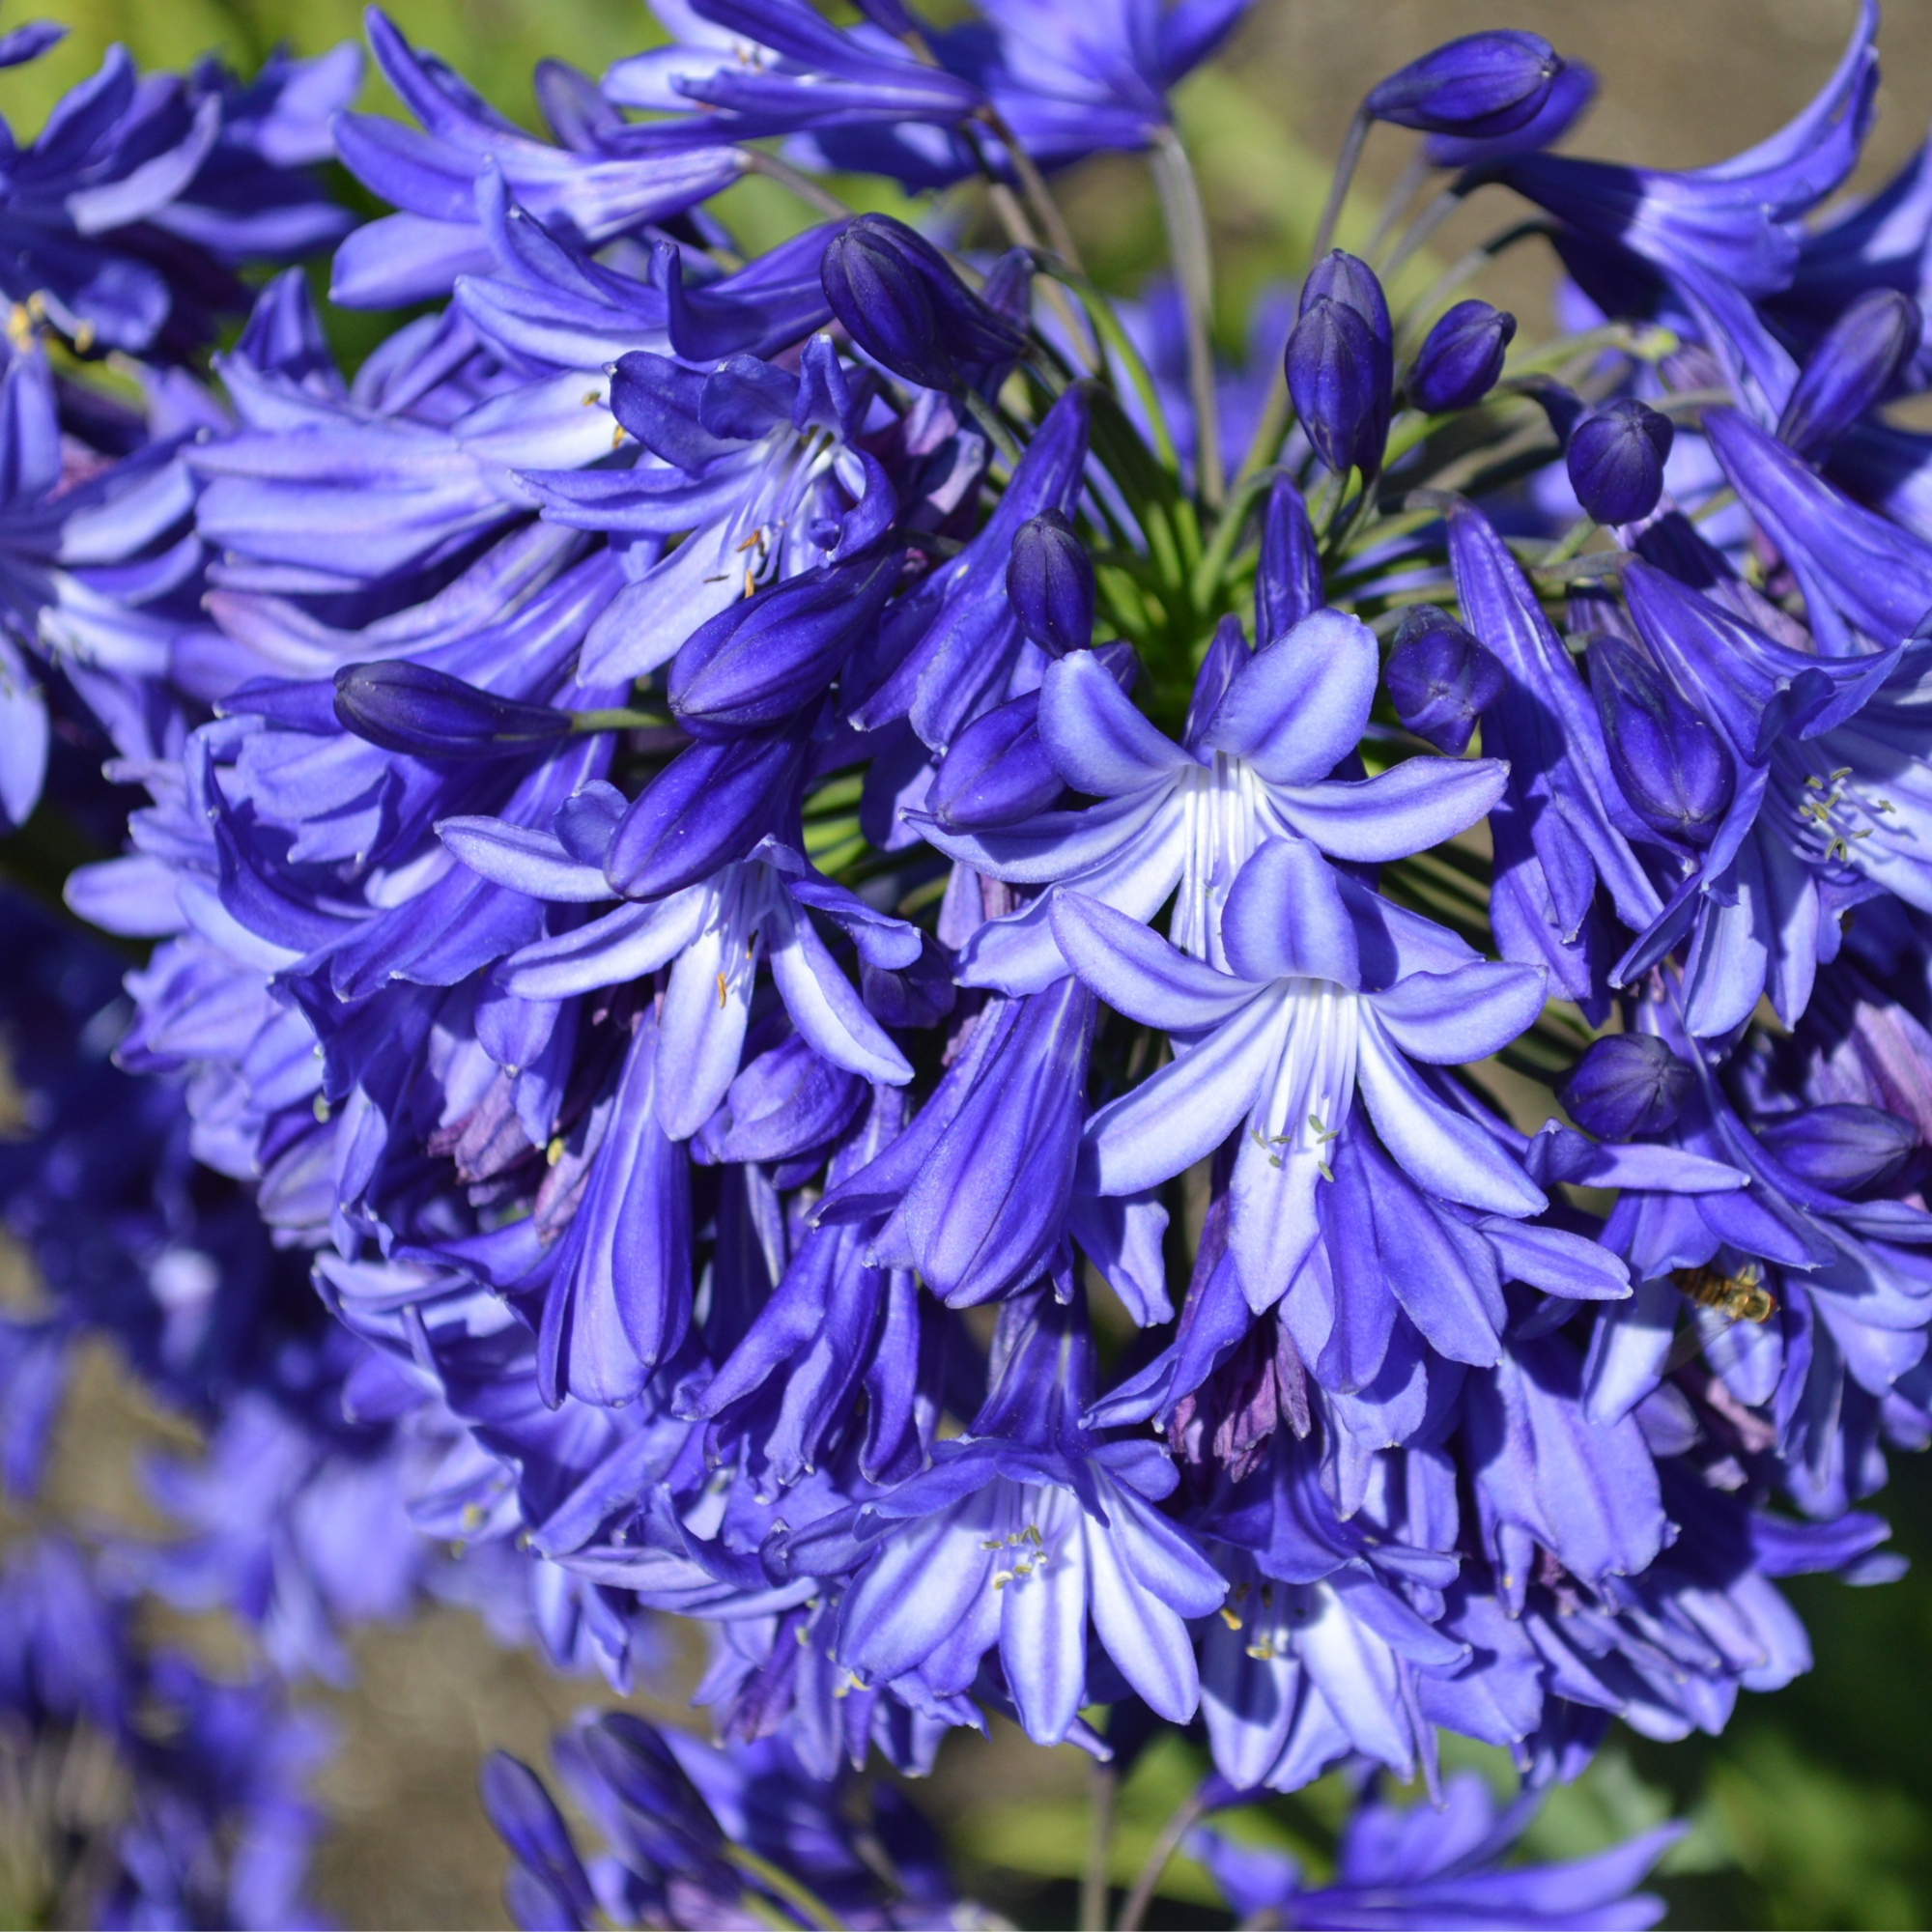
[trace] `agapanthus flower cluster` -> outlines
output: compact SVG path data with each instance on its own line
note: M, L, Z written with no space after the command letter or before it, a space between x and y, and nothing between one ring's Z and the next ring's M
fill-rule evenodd
M18 1191L62 1321L106 1325L217 1424L206 1466L163 1479L195 1534L145 1572L181 1598L269 1602L282 1662L323 1668L335 1623L394 1611L424 1585L414 1529L464 1545L452 1584L621 1688L654 1655L653 1617L699 1618L711 1634L698 1699L731 1755L590 1722L563 1751L612 1857L587 1874L530 1773L499 1765L489 1787L527 1923L708 1921L744 1911L923 1923L955 1907L911 1819L883 1877L827 1794L874 1750L919 1774L952 1730L1012 1719L1107 1760L1125 1725L1199 1723L1220 1791L1293 1791L1336 1766L1424 1780L1447 1806L1407 1824L1371 1805L1345 1845L1335 1887L1215 1852L1231 1901L1296 1923L1646 1922L1624 1899L1658 1845L1544 1887L1490 1869L1522 1818L1442 1782L1446 1731L1506 1749L1534 1788L1576 1776L1612 1717L1658 1740L1719 1730L1740 1691L1789 1682L1809 1663L1777 1578L1817 1570L1876 1582L1895 1570L1870 1498L1889 1451L1932 1438L1932 445L1884 414L1932 380L1923 159L1872 203L1818 220L1857 161L1877 85L1874 9L1812 105L1745 156L1665 174L1552 154L1595 82L1537 35L1474 35L1371 91L1348 139L1313 257L1255 330L1268 360L1244 373L1210 356L1211 255L1167 91L1234 27L1238 0L984 6L930 30L890 0L839 27L801 0L655 0L670 41L599 80L547 65L544 140L513 125L373 12L370 42L411 122L336 113L333 152L393 210L341 240L333 298L420 308L356 369L345 371L298 270L269 278L205 384L179 361L197 256L272 264L340 230L297 165L346 99L353 64L282 65L250 90L205 75L124 99L111 78L27 156L63 188L72 234L117 288L156 260L174 305L138 339L77 306L80 271L21 294L0 397L9 612L0 801L25 819L43 783L47 699L113 753L107 778L144 790L124 849L66 881L68 904L150 953L127 979L127 1030L89 1022L75 1047L71 1153L33 1156ZM1081 271L1047 178L1100 150L1146 152L1171 242L1173 278L1145 307L1116 306ZM1524 340L1465 285L1496 252L1542 237L1554 248L1571 333ZM1420 134L1399 199L1360 256L1331 247L1363 145ZM1539 210L1409 297L1444 214L1502 184ZM748 252L713 202L761 172L796 199L797 230ZM80 381L96 340L147 356L148 412L110 417ZM114 1053L153 1113L152 1151L97 1146ZM57 1337L15 1347L15 1454L29 1461ZM105 1203L98 1278L60 1279L63 1199ZM838 172L871 170L926 198L920 223L852 213ZM76 778L70 810L117 845L122 798Z

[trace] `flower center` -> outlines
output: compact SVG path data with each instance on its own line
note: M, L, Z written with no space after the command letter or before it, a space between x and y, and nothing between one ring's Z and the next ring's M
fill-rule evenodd
M1242 866L1265 838L1278 832L1263 782L1244 760L1216 753L1210 765L1194 766L1179 776L1184 831L1183 868L1169 935L1177 948L1224 971L1228 966L1220 936L1220 917L1226 898Z

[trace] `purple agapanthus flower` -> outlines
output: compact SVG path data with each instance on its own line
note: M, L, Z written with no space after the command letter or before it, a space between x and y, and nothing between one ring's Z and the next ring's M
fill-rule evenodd
M1145 922L1174 897L1173 943L1193 958L1225 966L1220 914L1246 860L1268 838L1303 840L1335 858L1374 862L1405 856L1463 829L1497 801L1506 774L1494 762L1410 759L1373 779L1332 778L1359 738L1376 690L1378 656L1368 630L1339 612L1318 611L1259 652L1249 654L1237 628L1222 628L1202 668L1181 744L1173 743L1136 710L1095 656L1076 653L1050 668L1041 686L1039 731L1049 758L1068 786L1103 801L1083 810L1045 813L1026 824L970 836L915 817L927 841L984 874L1020 885L1061 887ZM980 928L961 954L964 982L1030 992L1066 970L1048 920L1051 895L1041 895L1017 913Z
M1399 912L1329 867L1305 840L1274 838L1237 874L1219 921L1225 971L1192 960L1128 918L1085 895L1065 890L1052 902L1053 931L1079 974L1114 1009L1168 1032L1180 1049L1172 1064L1094 1116L1083 1153L1097 1192L1128 1194L1173 1176L1238 1131L1229 1242L1245 1296L1257 1311L1291 1293L1308 1302L1308 1332L1350 1319L1352 1308L1334 1215L1421 1214L1415 1233L1433 1221L1413 1187L1490 1215L1537 1213L1545 1198L1491 1136L1435 1094L1410 1063L1474 1060L1520 1033L1541 1009L1546 991L1539 971L1481 961L1444 930ZM1371 1317L1386 1334L1392 1299Z
M1422 1803L1403 1811L1381 1797L1365 1802L1351 1816L1342 1837L1334 1878L1326 1885L1309 1885L1293 1860L1278 1852L1237 1843L1208 1827L1196 1833L1193 1845L1234 1909L1246 1919L1268 1916L1287 1925L1363 1932L1405 1932L1405 1928L1495 1927L1517 1932L1552 1932L1559 1927L1618 1932L1654 1925L1663 1913L1662 1900L1631 1889L1685 1828L1662 1827L1594 1857L1549 1865L1502 1863L1541 1804L1542 1792L1527 1792L1500 1814L1479 1774L1463 1770L1446 1780L1441 1808Z
M1152 1507L1173 1487L1175 1471L1156 1446L1144 1442L1104 1443L1078 1426L1093 1384L1092 1348L1082 1311L1042 1294L1003 1309L994 1386L965 1435L935 1446L927 1472L785 1542L785 1562L807 1572L839 1550L839 1566L857 1569L839 1611L838 1659L863 1679L889 1682L914 1672L939 1696L970 1689L995 1647L1005 1685L1030 1736L1044 1744L1065 1738L1088 1695L1087 1620L1126 1682L1160 1715L1180 1722L1193 1714L1200 1690L1186 1622L1218 1606L1227 1586L1187 1536Z

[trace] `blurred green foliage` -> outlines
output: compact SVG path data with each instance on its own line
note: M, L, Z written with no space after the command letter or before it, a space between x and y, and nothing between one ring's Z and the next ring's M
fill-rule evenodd
M1676 1814L1693 1826L1656 1880L1677 1927L1912 1928L1932 1925L1932 1471L1921 1458L1898 1457L1882 1506L1915 1568L1903 1582L1864 1590L1808 1577L1785 1586L1811 1634L1817 1667L1783 1692L1743 1697L1724 1736L1660 1745L1617 1731L1579 1783L1555 1793L1529 1833L1525 1849L1536 1858L1579 1857ZM1329 165L1297 144L1261 76L1208 70L1184 88L1179 109L1215 226L1221 341L1237 354L1253 297L1306 252ZM310 54L360 32L355 0L57 0L50 12L72 31L43 61L0 75L0 108L22 138L38 128L57 96L92 71L108 43L122 41L143 66L179 67L211 50L246 70L277 43ZM535 126L530 74L539 58L560 59L591 72L662 37L638 0L398 0L392 13L412 39L440 54L514 120ZM1024 1924L1068 1924L1088 1841L1084 1765L1069 1762L1058 1795L1003 1796L996 1780L947 1819L965 1875ZM1104 156L1063 187L1097 282L1130 290L1160 265L1162 242L1155 200L1138 161ZM1206 1762L1197 1746L1170 1737L1143 1755L1120 1790L1109 1880L1124 1888ZM1323 1876L1349 1795L1333 1776L1298 1795L1219 1821L1233 1834L1278 1844ZM720 211L753 251L764 248L811 218L775 183L754 179L730 191ZM1182 1857L1169 1865L1157 1923L1216 1924L1207 1873ZM1475 1764L1508 1787L1502 1755L1450 1743L1446 1762ZM1345 242L1367 232L1374 211L1352 204L1341 229ZM343 328L350 353L376 339L381 318ZM370 110L395 112L387 88L372 77L363 94ZM890 188L851 183L866 206L895 207ZM1414 295L1435 270L1422 261L1402 292Z

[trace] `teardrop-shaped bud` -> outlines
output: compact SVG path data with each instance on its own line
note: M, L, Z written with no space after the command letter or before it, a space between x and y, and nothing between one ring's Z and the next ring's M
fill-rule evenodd
M1548 42L1532 32L1497 29L1466 36L1439 46L1385 78L1365 98L1364 112L1372 118L1423 131L1477 138L1505 133L1522 126L1540 110L1563 63Z
M1446 753L1458 756L1467 748L1480 715L1501 696L1507 677L1501 662L1463 628L1435 607L1419 606L1407 613L1397 630L1385 671L1385 681L1399 718L1406 728Z
M1283 636L1323 605L1324 593L1319 548L1302 495L1292 479L1284 475L1273 481L1264 509L1255 587L1256 640L1263 647Z
M968 288L936 247L914 230L890 216L867 213L851 222L827 246L821 263L821 281L827 300L854 342L887 369L923 387L953 390L1018 357L1026 347L1023 333Z
M1671 1128L1695 1087L1695 1070L1654 1035L1625 1034L1598 1039L1582 1056L1557 1096L1572 1119L1600 1139L1621 1142L1639 1134L1659 1134Z
M694 737L725 737L773 725L819 697L854 649L869 633L898 581L903 553L889 548L804 572L752 597L738 601L693 632L670 664L667 691L673 715Z
M1388 353L1357 311L1335 298L1318 298L1308 305L1290 337L1285 357L1287 381L1299 421L1323 462L1338 473L1359 467L1366 475L1378 471L1389 405Z
M1091 642L1095 600L1093 565L1065 515L1049 509L1023 524L1014 538L1005 577L1009 601L1028 639L1056 659Z
M1914 1125L1881 1109L1847 1102L1816 1106L1778 1120L1759 1130L1759 1137L1776 1158L1801 1179L1834 1195L1849 1196L1890 1179L1919 1141Z
M1818 455L1888 394L1902 367L1919 346L1923 323L1918 303L1908 295L1892 289L1875 289L1859 298L1844 310L1813 351L1790 395L1777 427L1777 437L1804 457Z
M433 759L466 760L523 755L557 742L571 734L575 723L568 712L503 698L432 668L403 659L344 666L335 674L334 711L339 722L352 733L392 752Z
M628 1713L617 1711L582 1727L578 1738L592 1769L623 1807L626 1833L653 1863L673 1873L688 1874L695 1862L707 1862L721 1856L725 1839L711 1810L660 1734L645 1721Z
M1582 419L1571 436L1566 459L1570 482L1583 509L1600 525L1628 525L1648 516L1656 507L1662 492L1663 467L1674 440L1674 427L1669 418L1634 399L1623 399Z
M1373 270L1364 261L1336 248L1313 266L1300 293L1297 313L1305 315L1314 301L1322 298L1338 301L1360 316L1377 341L1388 347L1393 341L1392 323L1384 291Z
M1721 736L1634 646L1614 635L1597 632L1586 642L1589 674L1613 771L1632 807L1658 832L1699 848L1709 843L1732 799L1735 777L1732 757Z
M705 878L731 860L743 858L766 834L784 830L798 810L810 738L803 730L690 744L658 773L627 809L605 854L605 873L618 895L639 899L661 897Z
M1501 374L1506 351L1518 328L1514 315L1475 298L1455 304L1431 327L1406 384L1410 402L1432 414L1468 408L1486 396Z
M1505 132L1483 136L1431 133L1423 143L1423 154L1430 166L1447 169L1463 169L1548 147L1568 132L1596 98L1599 80L1594 71L1580 62L1566 62L1552 81L1541 104L1528 120Z
M968 724L949 746L927 795L927 807L942 823L952 830L974 830L1017 824L1051 807L1065 788L1048 756L1038 732L1039 692L1036 690L996 707Z

